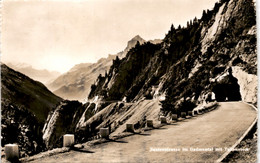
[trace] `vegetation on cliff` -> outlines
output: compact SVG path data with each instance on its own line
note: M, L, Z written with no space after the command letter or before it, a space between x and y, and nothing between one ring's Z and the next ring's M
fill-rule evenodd
M141 45L138 44L128 52L125 58L121 59L115 59L108 73L104 76L99 76L97 80L92 86L89 98L93 98L97 96L101 97L105 100L111 101L116 100L120 101L126 98L127 101L135 101L145 97L151 98L156 95L154 89L158 89L161 95L166 94L166 99L162 101L163 111L179 112L182 110L192 110L201 100L205 95L216 90L215 85L221 86L213 80L224 74L233 66L237 66L242 67L248 74L256 74L257 70L256 53L256 35L255 33L256 17L254 2L245 0L224 0L215 4L212 10L203 11L201 19L194 18L194 20L188 21L186 27L179 26L176 28L172 25L161 44L155 45L148 43ZM222 91L219 96L226 98ZM233 96L239 96L239 93Z

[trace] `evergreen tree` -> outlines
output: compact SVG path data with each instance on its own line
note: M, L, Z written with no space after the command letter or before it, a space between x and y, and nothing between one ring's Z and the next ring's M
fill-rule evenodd
M187 22L187 28L191 27L190 26L190 22L188 20Z
M202 21L206 20L207 14L208 13L204 10L203 9L202 19L201 17Z
M196 16L193 21L195 25L195 23L198 23L198 20Z
M135 47L139 47L140 46L140 42L138 40L135 46Z
M178 30L181 30L182 29L180 24L178 27Z
M119 61L119 57L118 56L116 56L116 62L118 62ZM139 42L139 41L138 41ZM139 43L140 44L140 43Z
M190 26L194 25L193 24L192 20L190 20Z
M173 24L172 23L170 31L172 32L175 31L175 28Z

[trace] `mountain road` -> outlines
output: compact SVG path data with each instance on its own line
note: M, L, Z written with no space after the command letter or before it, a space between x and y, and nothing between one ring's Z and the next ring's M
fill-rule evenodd
M32 161L33 162L112 162L214 162L224 154L245 132L257 117L257 112L250 106L241 102L223 102L219 104L218 108L210 112L187 119L166 125L158 129L150 130L143 133L123 138L113 142L104 143L88 148L89 152L84 152L72 151L43 158Z

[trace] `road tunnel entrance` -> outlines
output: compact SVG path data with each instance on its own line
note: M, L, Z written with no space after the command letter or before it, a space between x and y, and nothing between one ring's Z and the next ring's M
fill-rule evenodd
M234 76L233 78L232 74L225 77L220 81L215 84L212 91L215 93L215 97L218 102L229 101L239 101L241 100L240 87L237 81L238 81Z

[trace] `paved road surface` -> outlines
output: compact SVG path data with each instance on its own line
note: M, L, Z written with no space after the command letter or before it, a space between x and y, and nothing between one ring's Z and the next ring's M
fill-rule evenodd
M33 161L36 162L141 162L212 162L218 159L225 151L225 147L231 147L243 134L252 123L257 116L256 110L245 104L240 102L227 102L221 103L217 109L199 116L179 122L175 124L164 126L160 129L158 129L147 131L142 135L135 135L120 139L119 142L111 142L98 145L90 149L88 149L95 153L86 153L74 151L56 155L46 158ZM171 148L174 150L180 149L181 151L163 152L151 152L150 148ZM221 151L191 151L191 148L198 148L203 149L212 148L212 146L223 150ZM186 147L189 151L182 151Z

